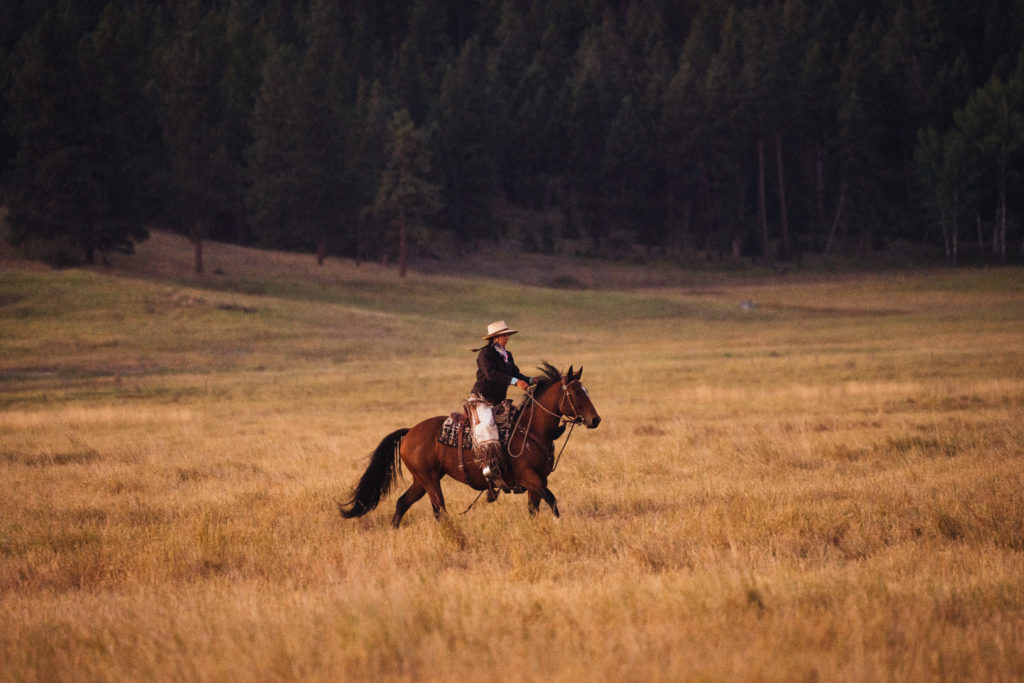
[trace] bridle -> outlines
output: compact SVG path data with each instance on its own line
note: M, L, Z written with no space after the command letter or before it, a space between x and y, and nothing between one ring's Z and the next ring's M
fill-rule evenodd
M579 424L582 423L584 418L580 415L573 402L572 397L568 390L569 384L564 376L561 380L561 394L556 408L557 412L548 409L542 404L534 398L532 391L526 394L529 400L546 413L557 418L562 422ZM562 405L567 399L572 410L572 415L566 412L562 409Z
M547 408L536 399L534 395L536 387L532 387L524 394L532 405L539 408L546 413L558 419L560 424L565 423L570 425L570 430L552 466L552 472L556 469L561 456L571 436L575 426L583 423L584 419L575 406L568 388L570 384L565 377L561 377L561 393L555 412ZM513 458L521 457L525 449L527 437L529 436L534 414L531 409L529 421L523 431L523 442L519 452L514 454L509 448L509 456ZM512 434L517 432L526 410L524 409L520 411ZM571 416L563 410L563 404L567 399L573 414Z

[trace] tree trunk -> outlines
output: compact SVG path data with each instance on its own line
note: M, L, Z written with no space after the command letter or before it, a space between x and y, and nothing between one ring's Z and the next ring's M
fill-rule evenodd
M792 249L790 240L784 175L781 134L776 133L775 139L776 143L776 154L778 178L781 221L784 255L788 259L792 254Z
M769 249L769 238L766 211L765 167L764 150L764 139L758 139L758 220L762 235L762 257L766 260L770 260Z
M1006 255L1007 206L1006 199L1006 183L1004 174L999 190L998 222L997 229L997 242L998 256L1000 263L1004 263Z
M937 196L937 203L939 215L938 219L939 225L943 240L945 260L947 265L952 265L952 245L949 227L949 221L945 209L945 205L941 196Z
M358 230L356 237L355 254L355 260L357 268L361 265L363 253L363 247L365 231L365 217L361 211L359 219Z
M703 150L700 152L699 165L699 194L702 206L704 234L710 242L715 230L710 184L705 156Z
M325 243L323 239L317 241L316 254L317 262L319 266L323 266L326 256L326 247Z
M818 236L815 242L819 241L826 225L824 193L823 152L820 142L817 142L815 152L815 175L816 197L816 206L817 210L819 231Z
M684 251L689 251L691 244L691 231L693 212L693 203L689 200L687 200L684 205L684 209L682 235L682 247ZM1022 253L1024 253L1024 243L1022 243Z
M96 250L94 237L95 233L94 227L91 221L86 221L84 228L79 234L79 241L82 247L87 265L93 265L95 262L95 252Z
M985 259L985 247L982 226L980 216L980 212L976 212L976 221L978 241L978 248L979 260L983 263Z
M957 265L958 257L958 234L959 230L958 225L958 216L959 208L958 193L954 192L953 199L952 224L952 261L951 265Z
M204 274L203 253L203 240L201 236L195 235L192 239L194 247L194 255L195 273L200 274Z
M953 220L952 243L952 261L951 265L956 266L958 261L958 222L956 217L954 214Z
M400 218L399 251L399 273L400 277L405 277L407 272L407 267L408 255L407 251L408 247L407 226L407 217L403 211Z
M829 233L827 240L822 253L827 254L832 246L836 231L839 224L845 199L846 189L845 180L841 186L839 199L837 205L836 211Z

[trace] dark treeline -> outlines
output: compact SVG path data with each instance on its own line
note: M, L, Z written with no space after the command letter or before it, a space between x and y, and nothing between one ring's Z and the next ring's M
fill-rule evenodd
M526 249L552 250L565 239L597 255L676 253L719 259L789 260L807 254L868 253L900 242L944 251L948 262L1020 261L1024 254L1022 174L1024 159L1024 0L788 0L781 2L686 0L179 0L27 0L6 3L0 34L0 156L10 238L55 261L94 258L105 250L129 250L153 225L191 236L199 267L205 238L399 261L435 240L466 244L507 238L507 206L526 208L539 218L515 235Z

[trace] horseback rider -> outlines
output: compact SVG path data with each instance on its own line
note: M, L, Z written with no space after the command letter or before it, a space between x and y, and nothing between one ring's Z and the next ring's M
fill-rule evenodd
M483 473L491 485L508 491L514 483L508 483L505 462L505 447L500 441L495 412L505 417L507 413L506 397L508 388L513 385L525 392L535 380L523 374L515 364L512 354L507 350L508 338L519 331L509 328L503 320L488 324L487 333L483 338L488 344L478 349L476 381L471 390L467 404L471 417L474 435L474 452L477 460L483 464Z

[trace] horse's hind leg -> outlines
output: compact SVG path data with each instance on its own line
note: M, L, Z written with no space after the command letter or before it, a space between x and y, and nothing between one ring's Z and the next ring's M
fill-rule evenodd
M397 500L394 516L392 520L392 526L398 528L402 518L411 505L420 499L426 492L425 488L414 479L412 484L407 491Z
M439 518L446 513L445 503L440 483L441 478L436 471L426 470L409 465L408 469L412 475L415 483L405 495L409 495L413 489L417 489L416 497L409 501L409 506L425 493L429 497L433 510L435 518Z
M425 484L426 492L430 499L433 509L435 518L440 519L443 514L447 514L443 495L440 484L440 478L432 479Z

